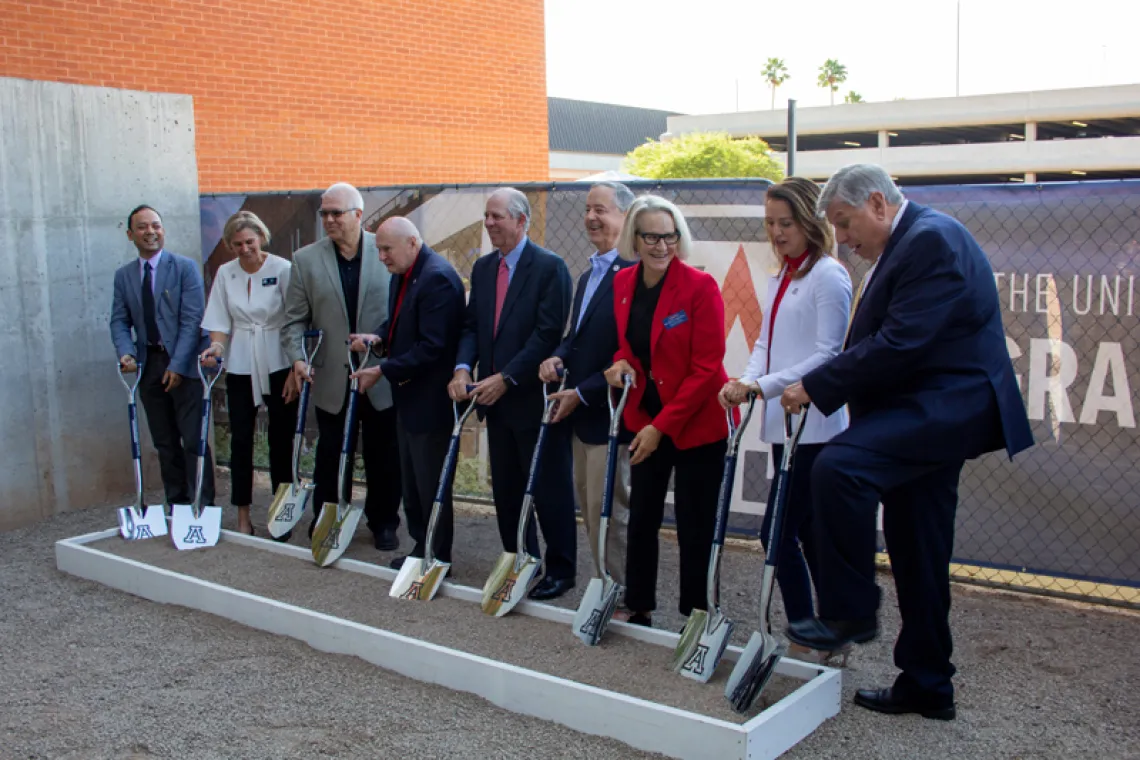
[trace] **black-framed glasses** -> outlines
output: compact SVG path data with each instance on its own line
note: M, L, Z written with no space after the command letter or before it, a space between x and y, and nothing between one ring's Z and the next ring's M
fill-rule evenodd
M322 219L331 218L338 219L356 209L320 209L318 213Z
M675 231L670 233L661 234L653 233L644 233L638 230L635 234L648 246L655 246L662 241L671 246L677 244L681 237L679 233Z

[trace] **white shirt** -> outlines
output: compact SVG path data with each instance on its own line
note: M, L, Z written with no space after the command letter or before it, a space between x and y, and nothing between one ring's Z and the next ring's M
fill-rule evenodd
M285 298L291 272L291 262L268 253L261 268L252 275L243 270L238 259L230 261L220 267L213 283L201 327L207 331L224 333L231 336L230 345L226 355L226 370L231 374L250 375L255 403L260 404L263 396L270 393L269 374L288 367L289 363L280 345L280 332L285 323Z
M881 259L881 255L875 260L861 282L859 293L865 292L870 283L871 277L877 267L877 265ZM904 199L892 221L891 228L889 235L893 235L910 200Z
M149 259L138 258L139 268L140 283L145 280L146 266L149 262L151 266L151 285L152 295L154 294L156 286L157 272L164 249L159 249L161 250Z

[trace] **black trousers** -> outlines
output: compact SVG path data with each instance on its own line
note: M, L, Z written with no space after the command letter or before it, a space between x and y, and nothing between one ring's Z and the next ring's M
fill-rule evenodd
M198 378L182 377L180 384L168 393L163 387L162 378L169 365L169 357L165 350L149 350L143 362L143 375L139 383L138 394L146 414L148 428L157 451L166 499L169 504L188 504L193 502L198 470L198 450L201 436L202 384ZM202 490L202 505L213 505L215 498L215 483L212 453L208 445L205 454Z
M364 393L357 402L357 428L362 445L367 491L364 513L370 529L374 534L386 529L396 530L400 522L398 513L401 496L401 479L396 431L396 413L394 407L376 411ZM318 515L324 503L336 504L339 499L336 485L348 403L347 395L339 414L332 414L317 408L318 436L315 456L313 505L314 515ZM357 437L354 434L343 488L350 489Z
M680 557L680 596L678 610L686 617L695 609L706 609L707 572L715 525L716 509L727 446L727 439L685 450L677 449L670 436L663 436L659 447L647 460L631 467L630 514L628 528L626 607L635 612L648 612L656 609L656 594L659 548L658 535L662 523L670 476L675 473L674 506Z
M820 573L817 591L823 619L866 620L876 617L881 594L875 580L875 521L879 502L883 505L883 524L903 625L894 650L894 662L902 671L894 684L904 698L941 705L953 699L952 639L949 624L950 597L949 568L953 546L959 479L964 461L933 463L915 462L856 447L830 443L819 455L812 470L816 527L816 550Z
M409 432L403 422L403 415L397 412L397 429L403 500L409 534L416 543L410 555L423 558L425 554L427 529L444 462L450 442L450 431L442 432L416 433ZM450 563L453 537L453 520L452 480L448 483L442 502L433 543L433 555L441 561Z
M787 489L782 528L782 534L777 553L777 578L788 620L794 622L814 617L813 580L818 578L818 569L815 555L812 517L813 511L811 474L815 459L826 444L802 444L797 446ZM774 479L769 491L768 500L760 535L765 550L769 552L769 535L777 485ZM781 444L772 444L772 454L778 472L785 447Z
M546 577L559 580L574 579L576 575L577 533L572 469L571 428L565 421L549 427L540 460L534 496L537 519L546 543ZM540 428L514 429L488 420L487 426L493 494L501 540L505 552L517 552L517 530L531 464ZM526 550L536 557L540 557L537 530L533 518L528 525Z
M226 381L231 440L231 504L240 507L251 506L252 500L254 457L254 436L259 404L264 403L267 409L268 421L267 432L272 492L276 493L278 485L292 481L292 440L295 430L299 401L295 399L285 404L282 394L291 370L287 368L269 374L270 392L261 399L254 399L250 375L227 374Z

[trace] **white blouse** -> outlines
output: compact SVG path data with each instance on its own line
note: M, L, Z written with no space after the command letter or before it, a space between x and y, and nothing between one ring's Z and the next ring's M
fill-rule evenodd
M225 357L226 371L231 374L250 375L254 401L260 405L263 396L270 393L269 374L288 367L289 363L280 345L280 332L285 323L285 299L291 272L291 262L268 253L261 268L252 275L243 270L238 259L228 262L220 267L214 280L201 327L207 331L224 333L232 337Z

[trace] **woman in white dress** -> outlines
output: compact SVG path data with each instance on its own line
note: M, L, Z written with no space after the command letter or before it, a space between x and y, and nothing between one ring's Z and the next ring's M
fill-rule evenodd
M765 228L779 267L769 281L760 335L743 376L726 384L719 395L725 408L742 403L750 390L758 394L762 422L761 439L771 445L776 466L782 460L785 434L784 411L779 402L785 388L841 351L849 319L852 296L851 280L845 268L833 255L833 235L830 225L816 210L820 189L809 181L795 176L769 188L766 197ZM811 409L793 463L784 515L777 578L789 622L815 616L811 582L819 577L812 549L812 514L811 469L816 457L827 441L848 427L848 413L845 406L827 417ZM771 487L761 533L766 550L775 489ZM821 658L794 644L792 650L798 658Z
M237 258L218 267L201 327L210 333L211 346L201 355L207 364L214 364L214 357L225 357L227 398L231 433L231 503L238 508L238 530L253 535L250 514L252 498L254 432L259 406L267 406L270 471L273 491L291 479L292 440L297 414L297 389L291 378L290 365L280 346L280 331L285 321L285 300L291 269L291 262L261 250L269 242L269 232L263 222L251 212L241 210L226 222L222 238Z

